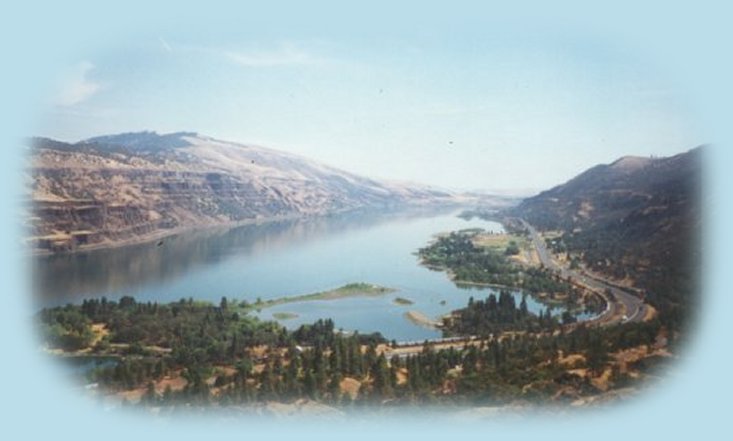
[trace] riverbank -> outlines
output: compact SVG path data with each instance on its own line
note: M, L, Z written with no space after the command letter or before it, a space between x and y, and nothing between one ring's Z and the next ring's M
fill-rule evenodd
M430 243L418 251L419 263L435 271L441 271L457 286L466 286L489 287L504 291L517 291L529 296L536 302L548 308L562 308L564 320L571 321L584 312L594 312L603 308L608 302L601 296L597 296L593 291L563 279L541 267L533 267L520 264L513 259L520 251L518 241L524 249L530 244L526 239L511 235L486 233L482 229L464 229L436 235Z
M278 222L314 220L353 214L369 214L392 215L402 213L438 212L455 210L465 205L462 200L450 203L445 202L422 205L418 204L407 204L395 207L371 208L356 208L333 210L310 214L304 213L296 213L285 215L279 215L233 221L225 221L213 223L196 223L174 227L169 229L159 229L146 233L138 234L122 239L111 240L107 238L100 242L88 244L77 244L72 249L54 250L34 247L33 242L41 238L35 236L22 239L28 246L30 256L66 255L100 250L115 249L155 242L177 235L205 231L226 230L246 226L260 226Z
M96 243L79 245L70 250L56 251L32 247L30 251L30 256L47 256L63 254L73 254L101 250L123 248L129 246L145 244L163 240L170 237L182 234L204 231L226 230L238 227L264 225L271 223L289 221L315 219L345 214L355 210L347 210L345 211L331 211L314 215L303 214L281 215L236 221L230 221L218 223L196 224L181 226L169 229L157 230L123 239L111 241L107 240ZM26 244L38 239L37 237L25 238Z

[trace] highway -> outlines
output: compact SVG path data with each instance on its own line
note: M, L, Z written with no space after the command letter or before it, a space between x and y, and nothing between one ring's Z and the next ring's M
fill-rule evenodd
M592 275L569 269L554 260L544 241L535 228L524 220L520 219L525 228L529 231L533 245L537 252L541 263L546 267L557 272L565 279L571 278L577 284L596 292L606 300L607 307L605 312L585 322L603 325L631 322L642 322L647 314L649 307L641 298L625 291L596 275ZM451 347L461 349L471 345L478 345L482 341L476 336L465 336L461 337L441 338L426 340L437 349L447 349ZM399 342L397 347L388 349L384 354L389 357L396 355L403 358L420 353L423 349L424 342L416 341ZM492 335L487 340L491 340L496 337ZM612 293L609 297L608 292Z
M572 278L575 282L585 286L604 297L608 306L602 314L592 320L604 324L632 322L642 322L649 308L641 298L624 291L615 285L597 276L591 276L582 272L569 269L554 260L544 241L533 226L524 220L520 219L525 228L529 231L532 242L537 252L541 262L544 266L557 272L565 279ZM612 293L612 298L608 297L608 292Z

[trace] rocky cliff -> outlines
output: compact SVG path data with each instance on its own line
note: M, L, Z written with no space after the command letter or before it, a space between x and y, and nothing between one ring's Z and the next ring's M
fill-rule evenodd
M402 185L377 181L352 174L288 153L262 147L228 142L187 132L159 135L151 131L99 137L75 143L65 143L43 138L33 138L29 166L31 194L29 209L29 240L36 251L63 251L108 246L160 237L184 228L208 225L231 224L316 215L362 209L387 209L410 205L435 205L461 203L461 198L455 194L415 185Z

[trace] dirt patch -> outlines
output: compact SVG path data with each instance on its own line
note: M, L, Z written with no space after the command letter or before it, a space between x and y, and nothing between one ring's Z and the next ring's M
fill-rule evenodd
M646 304L646 312L643 321L649 321L653 319L657 316L657 312L655 308L650 305Z
M583 368L580 368L576 369L569 369L567 372L571 374L576 375L582 378L586 378L588 375L588 369Z
M361 386L361 382L353 378L349 377L345 377L339 384L340 390L342 393L348 395L352 400L357 397Z
M533 249L521 249L519 254L514 255L509 257L509 259L521 265L528 266L540 266L540 260L536 250L532 248Z
M407 383L408 381L408 370L405 368L399 368L396 373L396 378L398 386L399 385L403 385Z
M586 360L585 356L581 354L569 354L566 356L562 356L558 358L558 363L563 366L572 367L585 364Z
M508 234L477 234L473 239L473 244L478 247L506 248L511 240L517 241L520 240L516 237Z
M388 359L390 357L392 350L391 346L390 346L386 344L378 344L375 349L376 355L380 355L384 354ZM366 346L363 346L362 351L362 353L364 353L366 349L365 350Z
M604 392L608 391L609 387L610 377L611 379L612 372L611 368L606 368L600 376L592 378L590 381L596 388Z
M256 346L249 349L249 354L254 358L261 358L265 356L268 350L268 346L266 345L259 345L261 346Z
M663 346L656 346L650 350L644 345L620 351L612 355L613 356L619 368L619 372L624 373L630 373L628 365L643 359L654 356L665 357L670 357L671 353Z
M237 369L233 367L229 366L221 366L216 369L218 373L218 375L221 375L229 377L234 375L237 373Z
M179 375L173 376L167 376L155 383L155 389L157 394L163 394L168 387L173 391L179 391L184 389L188 383L186 379Z
M94 335L89 346L93 347L100 341L109 334L109 330L106 328L106 324L102 323L95 323L91 325L91 330Z

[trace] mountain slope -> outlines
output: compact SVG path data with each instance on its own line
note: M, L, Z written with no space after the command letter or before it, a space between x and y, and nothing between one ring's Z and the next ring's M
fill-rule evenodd
M580 257L588 268L619 280L624 280L646 290L648 299L671 320L680 320L693 299L699 260L701 147L667 158L624 157L610 164L593 167L567 182L526 200L510 211L512 215L523 218L542 230L560 230L563 238L558 247Z
M410 205L432 205L459 202L459 196L423 186L386 183L362 177L291 154L262 147L227 142L188 132L159 135L153 131L97 137L71 144L42 138L34 138L30 166L32 200L30 226L33 246L38 250L58 251L110 245L160 236L185 227L234 223L341 212L359 209L384 209Z

